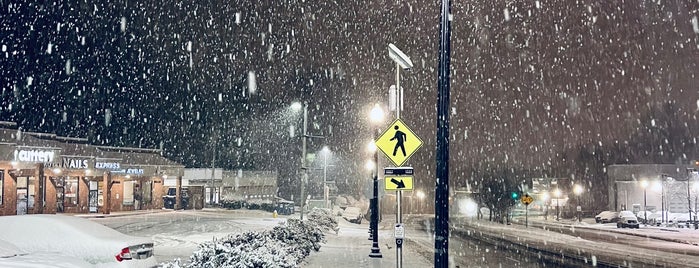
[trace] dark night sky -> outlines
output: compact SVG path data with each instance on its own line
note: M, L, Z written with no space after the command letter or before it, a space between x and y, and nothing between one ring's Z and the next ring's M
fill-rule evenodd
M288 105L295 100L306 100L309 104L313 133L328 137L311 145L312 151L327 143L339 153L345 163L341 167L349 177L365 176L363 169L370 132L367 115L372 103L386 100L388 87L394 82L394 66L388 57L387 46L393 42L414 60L415 69L401 74L408 108L402 116L426 144L411 160L421 184L428 188L434 180L436 96L439 7L435 1L208 1L115 1L58 1L44 5L28 2L0 1L0 87L2 91L1 119L18 122L23 129L90 138L95 143L123 146L163 147L170 158L190 166L209 166L215 140L218 166L233 168L268 168L298 161L298 139L289 137L288 124L298 123L298 117L289 117ZM601 147L632 142L656 123L662 128L669 121L696 143L699 84L699 3L695 1L457 1L453 4L452 55L451 173L458 185L470 176L471 170L495 166L534 169L549 175L560 175L563 155L579 147ZM667 161L695 157L696 145L682 156L661 139L654 154L671 155ZM255 75L256 91L249 93L250 73ZM631 161L649 162L658 157L646 156ZM672 116L657 111L671 106Z

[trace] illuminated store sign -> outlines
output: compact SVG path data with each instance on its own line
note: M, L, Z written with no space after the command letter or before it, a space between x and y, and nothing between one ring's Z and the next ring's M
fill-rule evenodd
M112 172L115 173L122 173L132 175L140 175L144 174L144 169L122 169L120 170L116 170Z
M60 162L50 163L46 163L44 167L51 168L75 169L88 169L89 167L89 159L83 158L73 158L63 157L62 161Z
M116 162L96 162L95 165L95 169L114 170L119 170L120 168L120 163Z
M63 158L63 159L62 163L63 167L63 168L70 169L86 169L89 167L88 164L88 159L65 158Z
M31 149L27 150L23 149L21 150L15 150L14 155L15 161L26 162L30 162L49 163L54 161L55 152L51 150L33 150Z

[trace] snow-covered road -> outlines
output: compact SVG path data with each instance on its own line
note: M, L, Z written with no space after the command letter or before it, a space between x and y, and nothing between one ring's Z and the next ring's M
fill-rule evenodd
M129 235L148 237L154 239L155 255L159 262L168 261L179 258L186 261L201 242L209 241L215 238L221 238L234 233L240 233L245 231L270 229L281 221L285 221L284 217L275 218L269 213L261 211L235 210L228 211L224 210L204 211L187 210L128 216L91 219L95 221Z

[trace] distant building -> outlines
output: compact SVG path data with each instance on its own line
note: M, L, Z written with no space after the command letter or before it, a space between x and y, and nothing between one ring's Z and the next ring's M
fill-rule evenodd
M278 186L277 185L278 173L275 171L248 171L240 170L238 171L224 171L222 175L222 199L227 200L265 201L273 201L277 195Z
M664 209L673 213L688 213L689 207L687 194L689 189L692 211L696 211L696 198L699 193L696 186L699 182L699 177L694 170L698 167L694 165L654 164L644 164L642 165L611 165L606 168L610 184L608 191L609 205L608 210L631 210L634 204L642 206L644 202L644 190L642 181L648 181L645 191L646 195L645 201L649 211Z
M220 168L187 168L184 170L183 185L184 186L198 187L203 189L203 202L210 204L215 204L219 203L224 170ZM213 196L212 193L212 188L213 190Z

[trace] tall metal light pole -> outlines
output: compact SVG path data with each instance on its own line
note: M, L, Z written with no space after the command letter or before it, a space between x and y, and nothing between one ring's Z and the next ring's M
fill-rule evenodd
M305 185L307 181L307 168L306 164L307 144L307 140L309 137L307 129L308 105L304 103L294 102L292 105L292 109L297 110L303 108L303 129L302 146L301 165L302 175L300 188L301 194L300 215L300 219L303 220L304 214L305 198Z
M372 244L371 253L368 255L373 258L382 258L378 242L378 223L379 219L378 198L378 175L379 171L378 164L378 149L374 145L373 150L374 167L373 180L373 196L371 200L371 220L370 224L372 240ZM383 121L384 114L383 110L380 105L376 104L372 110L371 109L370 118L373 123L377 124ZM377 129L375 136L375 140L377 140L380 134L380 130Z
M394 44L389 44L389 56L396 64L396 74L395 103L396 119L400 119L400 112L403 105L403 92L400 86L400 69L408 70L412 68L413 64L410 58L401 51ZM396 190L396 224L402 224L402 190ZM397 264L397 268L402 268L402 244L397 244L396 248Z
M644 212L644 224L647 225L647 200L646 195L648 184L649 184L647 180L642 180L641 183L644 193L644 208L643 206Z

